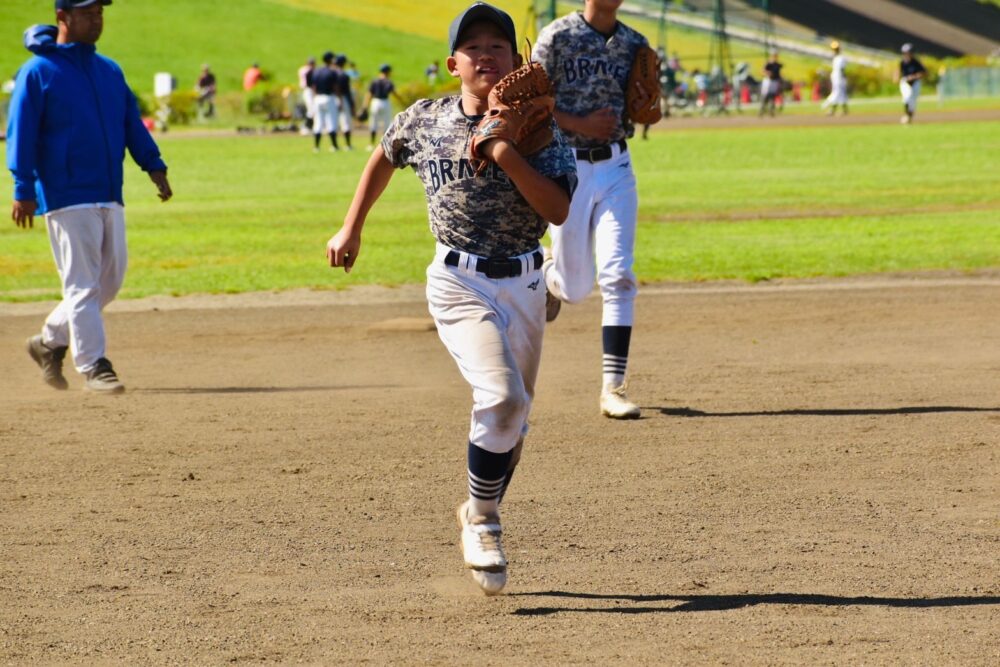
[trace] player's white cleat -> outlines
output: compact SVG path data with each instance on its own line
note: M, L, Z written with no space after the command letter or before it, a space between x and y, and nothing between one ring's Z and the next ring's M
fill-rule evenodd
M502 532L498 515L468 517L468 500L458 507L457 514L459 524L462 530L461 537L463 554L465 565L471 571L473 578L486 595L496 595L503 589L507 580L507 561L503 551L501 538Z
M635 419L639 418L641 414L641 410L638 405L628 399L625 392L626 388L626 383L618 386L606 385L602 391L600 401L601 414L609 418L620 419Z

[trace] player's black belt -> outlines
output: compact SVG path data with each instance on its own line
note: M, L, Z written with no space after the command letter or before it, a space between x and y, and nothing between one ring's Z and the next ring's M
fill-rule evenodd
M625 152L627 148L626 140L622 139L614 143L593 148L580 148L576 149L576 158L593 163L604 161L610 159L613 155L613 146L616 145L620 148L620 152Z
M490 279L500 279L521 276L524 264L520 258L487 258L479 257L476 261L476 271L483 274ZM458 251L450 250L445 257L444 262L448 266L458 267L461 255ZM541 268L543 260L542 252L536 250L530 257L536 270Z

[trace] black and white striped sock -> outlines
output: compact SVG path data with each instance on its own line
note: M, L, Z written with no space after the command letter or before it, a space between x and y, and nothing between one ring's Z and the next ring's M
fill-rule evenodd
M602 331L603 355L603 382L605 386L611 385L617 387L624 383L626 372L632 328L631 326L603 326Z
M490 452L477 446L470 442L468 449L468 484L470 503L469 514L474 516L481 515L492 515L498 512L499 500L505 490L508 472L508 468L512 455L512 451L500 454Z

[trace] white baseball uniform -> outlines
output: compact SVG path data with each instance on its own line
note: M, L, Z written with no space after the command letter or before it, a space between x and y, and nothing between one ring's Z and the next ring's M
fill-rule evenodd
M595 276L603 298L603 378L605 386L621 386L624 382L638 284L633 269L638 204L635 177L625 139L634 135L634 125L625 114L625 88L636 51L649 42L639 33L618 21L611 35L602 34L586 22L582 13L576 12L558 19L541 31L532 56L542 64L556 88L556 110L580 117L608 107L620 121L608 141L566 131L567 139L576 151L579 184L572 200L569 217L563 225L550 227L552 260L545 273L548 290L564 302L577 303L593 290Z

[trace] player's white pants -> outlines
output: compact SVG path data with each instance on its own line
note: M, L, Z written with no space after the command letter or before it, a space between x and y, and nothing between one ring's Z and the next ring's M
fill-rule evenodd
M833 105L846 105L848 101L847 83L846 79L834 77L831 80L831 92L822 105L824 108Z
M301 94L302 102L305 108L307 118L313 118L315 114L315 92L310 88L308 87L303 89Z
M327 134L335 132L337 118L339 114L339 105L337 97L328 95L316 94L314 103L315 111L313 126L313 130L314 134Z
M435 259L428 268L426 292L430 311L442 341L474 392L469 441L480 448L495 453L509 452L526 433L541 353L545 321L545 293L541 270L535 270L531 254L522 255L522 275L510 278L489 279L474 270L476 257L462 253L458 268L445 265L444 260L450 249L438 243Z
M353 122L351 105L347 97L341 96L337 98L339 110L339 128L342 133L347 133L351 131Z
M117 294L122 284L127 264L124 209L119 205L64 209L51 212L45 215L52 250L62 285L63 299L47 318L42 331L43 342L50 347L69 345L76 369L83 374L90 371L105 354L106 338L101 311Z
M383 99L373 98L370 104L369 111L369 127L371 132L375 132L382 133L386 132L393 119L391 104L388 99Z
M921 85L921 80L918 79L912 82L908 82L904 80L900 81L900 90L904 103L911 114L915 113L917 105L917 101L920 93Z
M573 195L567 220L562 226L549 225L554 263L546 273L546 280L549 290L563 301L574 303L581 301L593 290L595 275L603 297L602 326L632 326L637 283L633 268L638 205L635 178L629 152L621 152L617 145L613 145L613 155L611 159L595 163L577 160L578 185Z

